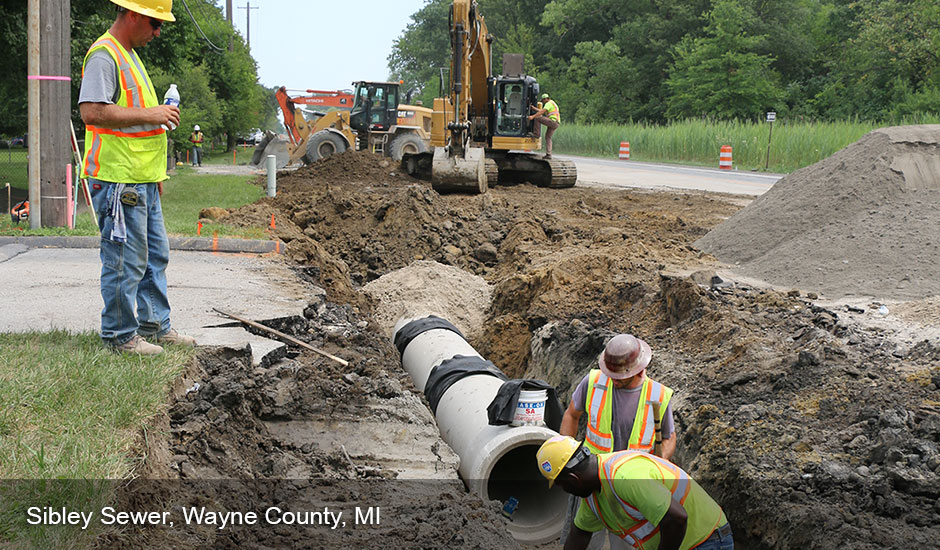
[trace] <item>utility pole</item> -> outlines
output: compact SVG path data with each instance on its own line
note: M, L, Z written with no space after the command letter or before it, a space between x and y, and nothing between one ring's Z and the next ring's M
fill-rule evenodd
M40 80L29 78L27 82L28 94L28 140L27 144L28 156L28 182L30 210L29 223L31 229L39 229L41 225L41 208L39 148L40 96ZM27 47L28 63L28 75L40 75L40 0L28 0L28 43Z
M41 99L40 103L39 148L30 151L30 157L36 156L40 161L41 187L41 223L43 227L68 227L66 176L67 165L72 164L70 118L71 114L70 57L70 0L40 0L41 23L40 74Z
M229 24L234 28L233 21L233 12L232 14L233 6L233 0L226 0L226 19ZM229 50L230 52L234 51L234 39L233 34L230 38Z
M237 9L246 9L246 43L250 50L250 10L255 9L260 9L257 7L251 8L250 0L247 3L247 7L240 7Z

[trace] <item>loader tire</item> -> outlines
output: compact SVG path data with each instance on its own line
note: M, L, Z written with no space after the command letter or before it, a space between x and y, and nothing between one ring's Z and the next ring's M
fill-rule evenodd
M407 133L398 136L393 139L389 147L389 153L392 159L397 162L402 160L404 154L413 154L427 152L428 148L427 144L417 135L412 133Z
M345 141L338 135L327 130L321 130L311 136L308 140L305 154L303 160L305 164L311 164L316 161L330 156L336 154L344 152L347 148Z

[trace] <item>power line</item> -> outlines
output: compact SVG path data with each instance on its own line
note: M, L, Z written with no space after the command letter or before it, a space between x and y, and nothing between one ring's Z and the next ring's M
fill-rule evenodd
M224 49L217 46L207 37L200 26L196 21L190 9L186 0L183 0L183 3L186 10L194 24L196 28L208 45L215 50L223 53Z

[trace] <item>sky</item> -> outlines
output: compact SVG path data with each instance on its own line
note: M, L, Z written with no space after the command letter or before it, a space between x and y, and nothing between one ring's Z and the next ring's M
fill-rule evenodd
M292 0L233 0L233 21L238 31L249 38L252 55L258 64L258 74L261 84L270 87L283 85L290 89L342 90L352 88L351 83L358 80L383 81L389 76L387 61L394 40L401 36L412 15L426 5L426 0L334 0L330 1ZM245 15L250 1L250 37ZM224 10L226 0L216 0Z

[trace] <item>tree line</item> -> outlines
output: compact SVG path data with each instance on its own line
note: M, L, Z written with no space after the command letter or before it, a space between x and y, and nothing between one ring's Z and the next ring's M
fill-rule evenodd
M523 53L527 69L559 103L565 120L583 123L643 121L657 123L693 118L757 120L770 110L783 119L901 121L940 111L940 2L931 0L477 0L494 40L494 73L500 70L502 53ZM439 94L440 72L449 68L448 0L428 0L395 42L388 61L393 78L405 80L426 103Z
M212 0L175 1L173 13L177 21L163 25L160 36L139 51L160 99L171 83L177 84L181 95L181 126L169 135L181 147L188 145L189 134L195 124L200 126L207 139L217 139L225 135L228 148L233 147L237 135L246 133L252 128L277 127L277 107L273 89L266 89L258 83L257 66L242 38L226 20L220 7ZM10 76L0 82L0 135L17 136L27 132L27 1L0 4L0 50L9 54L0 57L0 72ZM93 41L109 28L116 15L114 3L100 0L70 0L71 26L71 77L72 117L81 140L82 125L77 103L81 82L81 70L85 54Z

